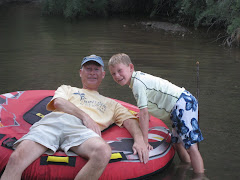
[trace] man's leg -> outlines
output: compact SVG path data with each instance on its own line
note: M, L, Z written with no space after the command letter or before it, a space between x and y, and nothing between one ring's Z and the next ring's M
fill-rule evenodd
M47 150L47 148L39 144L29 140L23 140L18 146L14 152L11 155L9 159L8 163L4 172L1 178L1 180L20 180L21 178L22 172L35 160Z
M103 172L109 161L111 156L111 149L109 145L101 138L97 137L94 137L87 140L82 144L79 146L73 147L70 149L80 156L85 158L89 160L88 161L85 165L79 172L75 178L75 180L95 180L99 179L99 178Z

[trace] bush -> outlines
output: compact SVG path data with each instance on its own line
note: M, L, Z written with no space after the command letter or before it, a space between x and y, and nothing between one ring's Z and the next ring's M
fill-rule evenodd
M169 17L179 23L179 22L196 27L203 26L216 29L217 28L225 29L227 34L233 38L233 34L237 34L237 38L238 37L240 25L240 0L43 0L43 11L45 14L62 15L67 18L72 18L95 15L99 16L105 16L108 14L123 14L144 15L150 17L158 16L159 17ZM233 42L231 37L231 42Z
M44 0L43 3L43 12L44 14L53 15L64 15L64 17L69 18L74 18L78 17L83 16L99 15L104 16L106 15L107 1L108 0Z
M228 43L224 42L224 43L229 45L230 47L232 44L237 42L237 45L239 45L239 41L238 37L240 36L239 32L240 24L240 0L205 0L207 1L201 0L181 0L176 3L176 7L178 11L178 15L179 19L183 22L188 22L192 23L195 27L203 26L211 28L218 28L225 29L228 36L224 41L228 41Z

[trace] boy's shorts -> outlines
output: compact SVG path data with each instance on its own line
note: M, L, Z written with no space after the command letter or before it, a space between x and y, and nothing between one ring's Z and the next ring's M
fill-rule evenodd
M74 116L69 114L63 113L52 112L44 117L43 119L33 125L30 129L29 133L25 135L14 144L15 149L19 143L24 140L31 140L40 144L50 149L45 154L54 154L59 148L65 152L68 156L75 155L73 152L69 152L69 149L74 146L78 146L88 139L94 137L100 137L99 135L90 129L83 125L82 120L81 120Z
M192 145L203 140L202 134L199 127L198 122L198 102L196 98L190 93L188 91L184 91L179 98L172 110L171 117L172 123L172 142L175 143L179 143L179 142L183 143L183 144L186 150L187 149Z

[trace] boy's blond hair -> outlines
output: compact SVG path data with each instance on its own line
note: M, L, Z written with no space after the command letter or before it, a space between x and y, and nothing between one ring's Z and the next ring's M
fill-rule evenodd
M126 54L124 53L120 53L113 55L110 59L108 63L108 66L113 66L117 64L120 64L121 63L126 65L129 66L129 64L132 64L130 57Z

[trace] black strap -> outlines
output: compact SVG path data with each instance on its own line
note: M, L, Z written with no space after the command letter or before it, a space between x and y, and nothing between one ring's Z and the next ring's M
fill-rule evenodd
M6 135L4 134L0 134L0 140Z
M49 96L43 99L39 102L32 108L23 115L23 119L27 122L33 125L33 124L41 119L46 115L51 112L46 109L46 105L49 103L53 96Z
M127 159L126 155L122 152L119 152L120 155L121 153L121 157L117 158L118 159L113 159L111 158L109 162L109 163L118 162L123 160L127 160Z
M18 140L14 137L13 138L9 138L5 139L2 143L2 146L9 149L14 150L13 148L13 144Z
M47 165L51 164L56 165L63 165L68 166L75 167L76 159L76 157L70 156L72 157L67 157L69 158L69 162L68 163L64 162L55 162L47 161L48 157L49 156L41 156L40 161L40 165ZM61 157L63 156L58 156Z

